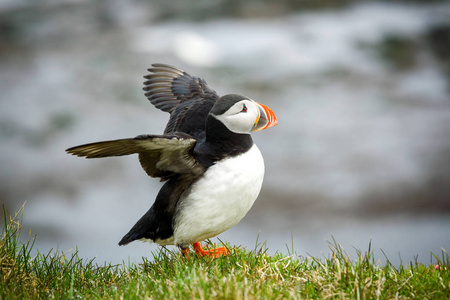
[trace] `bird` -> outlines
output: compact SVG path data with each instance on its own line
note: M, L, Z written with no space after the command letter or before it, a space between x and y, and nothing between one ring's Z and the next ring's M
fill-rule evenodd
M135 137L90 143L68 148L66 152L76 156L88 158L102 158L138 154L139 162L148 176L160 179L164 183L150 208L118 243L121 246L137 240L153 242L161 246L172 245L178 246L185 257L189 258L189 248L191 244L199 257L218 257L227 255L230 251L225 247L203 249L201 242L216 236L229 229L241 221L253 205L261 190L265 170L263 156L251 137L251 132L260 131L279 124L274 112L268 107L242 95L236 94L228 94L220 96L208 86L205 80L191 75L182 70L166 64L153 63L146 76L143 89L148 100L158 109L171 114L163 134L143 134Z

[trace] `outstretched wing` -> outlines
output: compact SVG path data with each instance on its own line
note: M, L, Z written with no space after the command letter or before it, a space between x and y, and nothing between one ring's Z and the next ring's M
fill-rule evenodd
M200 131L204 131L204 126L207 115L215 102L219 97L216 92L209 87L203 79L191 75L181 70L171 66L163 64L152 64L152 68L147 70L152 73L144 77L149 80L144 82L144 87L145 95L155 107L171 114L170 118L164 133L183 132L198 137Z
M154 177L159 177L163 180L167 180L170 177L175 174L198 176L202 174L205 170L203 166L192 156L192 150L197 141L189 135L182 133L172 133L174 134L156 135L141 135L134 138L97 142L78 146L67 149L66 152L80 157L93 158L98 158L128 155L137 153L142 167L149 176Z

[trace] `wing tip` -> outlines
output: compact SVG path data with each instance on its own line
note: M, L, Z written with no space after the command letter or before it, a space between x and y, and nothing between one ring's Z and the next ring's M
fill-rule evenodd
M76 148L79 148L79 146L74 146L76 147L72 147L65 150L66 153L74 156L81 157L86 157L86 155L84 155L76 150L78 149Z
M64 151L68 154L79 157L83 157L89 159L96 158L100 158L104 156L98 155L98 148L97 150L89 148L91 145L95 145L97 143L91 143L93 144L88 144L76 146L67 149Z
M167 64L159 63L155 63L151 65L153 67L146 69L150 72L154 74L163 73L168 73L174 75L181 76L186 74L186 72L180 69Z
M128 244L132 241L124 241L124 237L121 241L119 241L118 245L121 246L123 246Z
M119 246L123 246L128 244L134 241L139 239L138 234L138 233L133 230L133 227L126 235L122 237L118 244Z

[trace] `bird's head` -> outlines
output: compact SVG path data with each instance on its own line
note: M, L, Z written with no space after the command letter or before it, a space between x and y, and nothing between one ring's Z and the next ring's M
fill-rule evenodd
M221 97L217 100L210 112L212 116L221 122L232 132L242 134L248 134L254 131L259 131L278 125L277 119L274 113L270 108L244 96L236 94L229 94Z

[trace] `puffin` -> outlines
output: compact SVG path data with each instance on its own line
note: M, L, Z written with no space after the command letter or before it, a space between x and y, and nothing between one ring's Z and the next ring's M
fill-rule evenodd
M189 247L192 246L198 256L220 257L228 254L228 248L203 249L200 242L218 235L239 223L251 208L260 192L265 170L263 158L260 151L253 141L250 134L255 131L260 131L279 124L272 109L245 96L237 94L228 94L220 96L202 79L191 75L182 70L166 64L156 63L151 65L143 89L148 100L157 108L170 114L169 120L162 134L143 134L135 137L90 143L68 148L66 152L73 155L90 159L138 154L139 162L148 176L160 179L164 183L150 209L145 213L119 242L120 247L137 240L154 242L161 246L175 245L181 248L182 255L189 258Z

